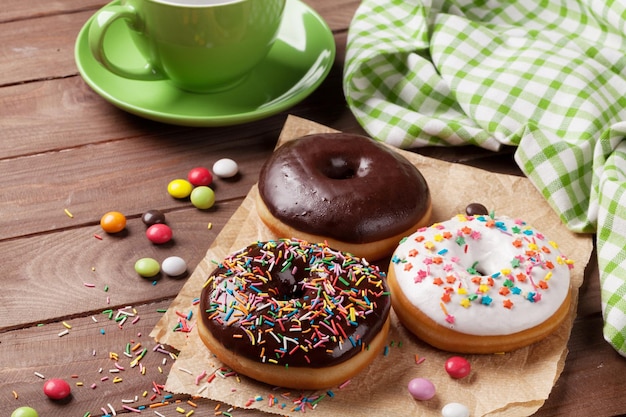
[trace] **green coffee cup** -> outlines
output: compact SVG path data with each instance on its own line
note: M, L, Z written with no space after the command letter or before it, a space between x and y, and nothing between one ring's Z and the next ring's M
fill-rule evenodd
M122 0L122 4L110 4L98 11L89 28L89 46L95 58L111 72L121 77L138 80L168 80L178 88L191 92L204 93L221 91L237 86L263 60L271 48L278 32L286 0ZM137 68L126 67L121 63L110 60L105 49L105 36L112 24L120 19L125 20L132 36L127 41L133 42L146 61L145 66Z

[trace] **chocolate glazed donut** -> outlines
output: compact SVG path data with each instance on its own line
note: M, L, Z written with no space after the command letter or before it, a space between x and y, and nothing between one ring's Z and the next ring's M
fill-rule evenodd
M325 239L337 249L353 252L358 256L374 259L387 255L397 244L400 237L429 222L431 203L428 186L423 176L408 160L396 152L369 138L359 135L339 133L309 135L286 143L276 150L261 170L259 181L260 216L273 231L286 237L289 232L297 237ZM374 246L375 251L361 251L366 244L378 243L389 240L384 249Z
M256 242L224 259L207 279L200 297L201 320L198 327L200 338L223 363L240 373L270 384L286 387L309 389L323 388L338 384L355 375L372 361L386 343L391 303L383 272L365 261L325 246L292 239L280 239L274 241Z

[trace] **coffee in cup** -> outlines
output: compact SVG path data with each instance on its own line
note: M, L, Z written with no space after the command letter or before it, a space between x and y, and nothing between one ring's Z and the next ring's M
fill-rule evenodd
M137 80L167 80L179 88L190 92L205 93L221 91L234 87L243 81L265 57L275 41L281 22L286 0L122 0L121 4L109 4L96 13L89 28L89 46L94 57L111 72L121 77ZM128 41L133 42L146 61L145 67L129 68L108 58L104 40L111 25L120 19L125 20L131 34Z

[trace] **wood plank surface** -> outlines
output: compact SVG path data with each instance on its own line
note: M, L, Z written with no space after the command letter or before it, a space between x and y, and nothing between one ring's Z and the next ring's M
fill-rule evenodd
M42 17L60 14L67 14L90 10L95 11L107 3L102 0L54 0L44 1L3 0L2 4L3 6L0 10L0 23L7 23L7 22L28 20Z
M158 411L167 416L182 415L177 408L202 416L229 411L232 417L254 415L244 410L228 410L228 406L211 401L153 392L154 384L163 384L175 360L169 354L153 350L156 343L147 336L185 282L185 278L141 279L132 268L137 257L183 256L192 271L257 179L258 172L274 146L287 115L292 114L347 132L364 133L345 103L341 83L349 23L360 0L306 0L331 26L337 47L337 59L327 79L312 95L291 109L258 122L223 128L191 128L157 123L120 111L92 91L78 74L73 54L75 38L86 20L106 2L101 0L4 0L0 9L0 172L4 184L0 193L0 252L2 259L0 302L0 416L8 416L18 406L31 405L44 417L98 415L111 412L109 405L121 415L131 414L122 406L134 407L167 401ZM564 371L538 416L612 416L626 413L623 388L626 384L626 362L603 341L597 265L593 262L587 270ZM215 180L217 204L209 210L199 210L166 194L167 182L184 176L192 166L208 166L221 157L233 158L240 164L240 175L233 180ZM431 148L415 150L427 156L514 175L522 175L513 160L513 147L494 153L473 147ZM174 231L174 242L157 246L145 239L141 213L154 208L163 210ZM43 380L37 376L66 378L72 385L73 395L68 402L49 401L42 393ZM126 231L118 236L105 234L98 225L100 215L109 210L123 211L129 219ZM147 353L135 368L123 351L140 343ZM134 315L122 323L107 318L106 309L132 311ZM125 369L111 372L116 363Z

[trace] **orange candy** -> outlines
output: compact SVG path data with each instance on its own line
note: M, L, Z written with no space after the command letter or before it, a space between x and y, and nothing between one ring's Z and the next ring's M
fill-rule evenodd
M126 224L126 217L122 213L115 211L110 212L106 213L101 217L100 224L103 230L108 233L116 233L121 231L125 228Z

